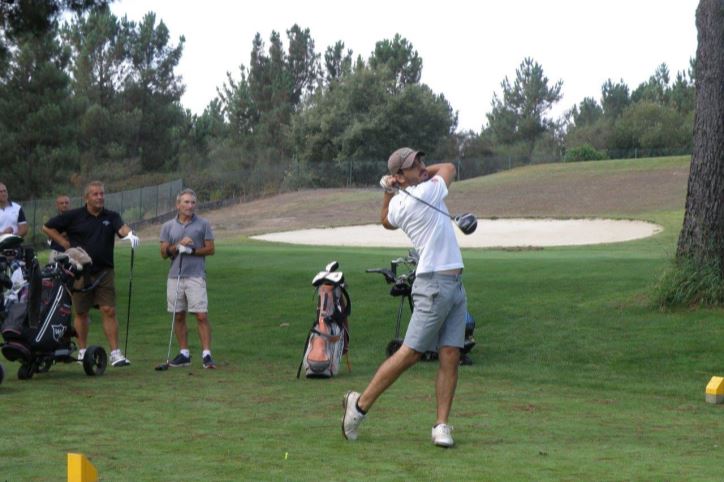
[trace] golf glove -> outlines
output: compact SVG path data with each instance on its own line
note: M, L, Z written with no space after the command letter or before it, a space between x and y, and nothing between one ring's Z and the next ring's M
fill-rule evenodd
M380 185L386 192L391 194L396 192L397 188L397 183L393 175L384 175L379 182Z
M193 254L195 250L191 247L180 244L177 244L176 248L178 253L181 254Z
M128 235L121 239L126 240L127 240L131 243L131 248L135 250L140 244L140 238L137 236L131 231Z

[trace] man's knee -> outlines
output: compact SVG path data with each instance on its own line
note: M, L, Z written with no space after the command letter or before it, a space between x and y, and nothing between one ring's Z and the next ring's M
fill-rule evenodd
M410 347L403 344L397 351L393 356L397 356L402 363L409 366L413 365L420 361L423 353L416 351Z
M115 317L116 312L115 307L111 306L100 306L99 308L103 317L107 317L111 318Z
M460 355L460 348L456 347L447 346L439 347L438 356L441 365L446 365L455 366L459 363Z
M199 324L208 324L209 322L208 317L208 313L206 312L197 312L199 313L195 313L196 319Z

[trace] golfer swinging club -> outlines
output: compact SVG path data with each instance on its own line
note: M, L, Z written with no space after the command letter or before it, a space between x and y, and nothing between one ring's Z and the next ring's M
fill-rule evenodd
M401 374L420 360L423 353L429 350L437 350L439 357L439 367L436 380L437 412L435 424L432 429L432 443L442 447L453 447L452 428L448 422L457 382L460 350L464 345L465 319L467 301L461 278L463 267L462 258L450 218L409 196L396 195L397 188L405 188L415 196L448 213L444 200L456 173L455 166L449 162L426 167L422 160L424 153L405 147L394 151L388 160L389 175L383 176L379 183L385 190L381 214L382 225L391 231L400 227L410 239L420 256L412 291L414 310L402 346L381 365L363 393L348 391L343 398L344 413L342 427L344 438L356 441L358 427L379 396L396 381Z

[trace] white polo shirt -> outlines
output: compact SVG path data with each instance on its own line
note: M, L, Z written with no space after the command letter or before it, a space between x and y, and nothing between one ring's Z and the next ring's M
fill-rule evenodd
M9 201L7 205L3 208L0 207L0 232L4 231L9 226L13 228L13 234L17 234L19 224L27 224L25 216L21 206L15 202Z
M416 270L417 274L463 268L462 257L450 218L400 191L390 201L387 219L390 224L400 228L409 237L420 256ZM435 176L429 180L406 189L413 195L424 200L445 212L449 212L444 202L448 192L447 186L444 179L440 176Z

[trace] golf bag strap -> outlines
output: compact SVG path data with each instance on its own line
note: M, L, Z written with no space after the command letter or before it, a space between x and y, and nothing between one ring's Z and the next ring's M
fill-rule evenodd
M303 365L306 352L312 333L311 329L307 337L303 350L302 357L298 368L296 377L299 379Z
M346 289L342 285L341 290L345 300L345 314L346 316L350 316L351 312L351 299Z

